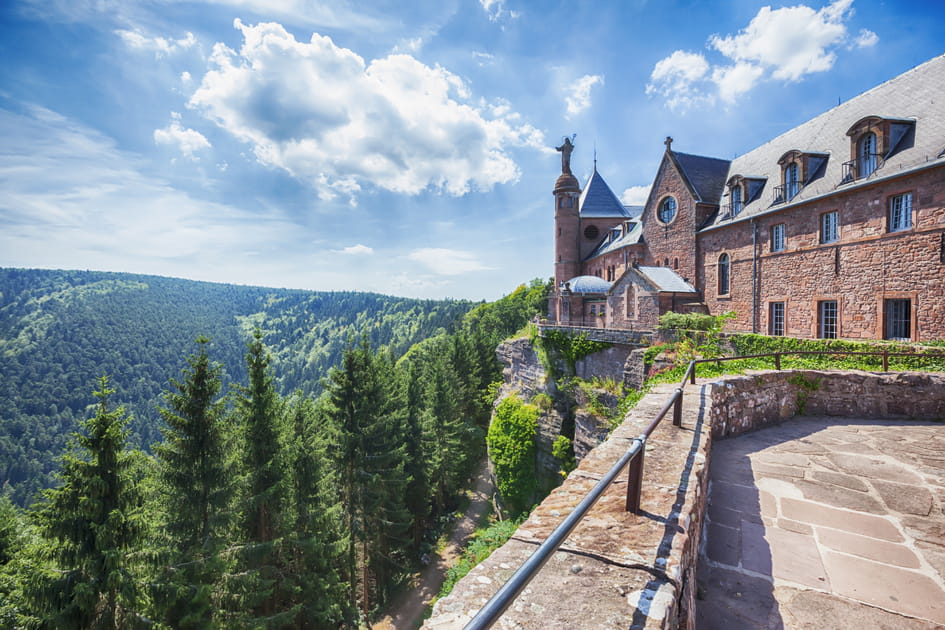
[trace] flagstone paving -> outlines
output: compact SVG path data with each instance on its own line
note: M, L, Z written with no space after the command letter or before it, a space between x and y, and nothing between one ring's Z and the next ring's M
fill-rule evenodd
M945 628L945 424L914 421L886 421L827 418L797 418L777 426L714 442L711 453L709 498L704 545L698 570L700 590L697 615L699 630L754 628L918 629Z

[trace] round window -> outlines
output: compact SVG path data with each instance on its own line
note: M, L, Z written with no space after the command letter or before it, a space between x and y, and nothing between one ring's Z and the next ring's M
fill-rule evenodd
M590 225L585 228L584 233L585 238L591 240L596 239L599 235L599 231L597 226L593 225Z
M667 197L661 204L658 211L658 219L663 223L668 223L672 221L676 213L676 203L675 199L671 197Z

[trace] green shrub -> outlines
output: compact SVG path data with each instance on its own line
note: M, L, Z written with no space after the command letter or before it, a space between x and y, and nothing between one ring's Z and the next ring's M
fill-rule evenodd
M571 439L564 435L559 435L555 440L552 447L552 456L560 462L562 475L565 476L571 472L576 466L576 462Z
M451 592L455 584L477 565L489 557L494 550L502 546L514 533L525 517L525 514L516 520L499 521L486 528L481 528L473 533L468 544L457 563L448 569L444 582L437 597L442 599Z
M487 435L487 442L495 473L498 489L503 499L513 513L519 513L530 505L537 488L535 472L536 435L540 410L534 405L524 403L514 394L503 400L498 406Z

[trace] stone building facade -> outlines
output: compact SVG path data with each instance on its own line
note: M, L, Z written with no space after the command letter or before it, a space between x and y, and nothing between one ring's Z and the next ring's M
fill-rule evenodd
M659 315L668 311L736 312L729 330L813 338L896 339L915 341L945 339L945 107L945 54L927 62L791 130L731 161L677 152L669 137L647 201L642 208L623 207L596 170L582 191L568 166L555 185L556 290L550 301L549 318L563 324L639 329L653 329Z

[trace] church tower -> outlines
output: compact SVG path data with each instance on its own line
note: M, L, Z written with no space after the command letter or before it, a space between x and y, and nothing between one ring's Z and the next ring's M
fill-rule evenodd
M572 173L570 166L570 158L574 147L571 138L565 138L563 144L555 149L561 153L562 173L556 180L553 192L555 203L555 292L559 293L565 282L581 274L579 205L580 189L579 182Z

